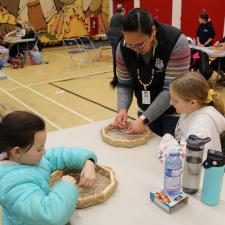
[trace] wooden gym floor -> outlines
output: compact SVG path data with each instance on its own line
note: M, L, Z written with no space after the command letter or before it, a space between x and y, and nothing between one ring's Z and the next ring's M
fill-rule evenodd
M17 110L24 110L31 111L38 114L43 117L46 121L48 131L52 131L76 126L101 120L115 117L116 103L116 91L111 88L109 84L113 76L111 50L106 48L102 50L101 58L90 63L87 61L95 54L99 54L98 50L93 50L89 55L75 54L71 56L77 61L72 61L69 55L64 48L53 49L43 49L43 60L50 62L42 65L27 65L22 69L3 68L3 72L7 75L7 79L0 80L0 103L8 107L10 111ZM130 111L130 116L136 117L136 107L134 102ZM78 60L82 57L82 62L79 71L77 68Z
M44 118L46 122L48 131L58 130L115 117L116 103L116 91L111 88L109 84L113 76L112 65L111 49L103 49L102 52L96 52L100 50L93 50L88 54L73 54L71 59L69 55L63 47L59 48L43 49L43 60L49 62L38 65L27 65L22 69L3 68L3 72L7 75L7 79L0 80L0 103L8 107L9 111L20 110L24 110L31 111L38 114ZM132 117L136 117L136 102L134 99L129 114ZM225 102L225 88L221 86L216 89L222 94L221 97ZM90 63L87 61L93 56L101 54L101 58ZM80 59L82 63L78 71L77 65Z

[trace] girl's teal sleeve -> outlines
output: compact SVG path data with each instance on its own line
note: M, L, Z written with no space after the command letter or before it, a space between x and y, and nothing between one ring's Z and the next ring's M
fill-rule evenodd
M19 218L24 224L45 225L62 225L67 223L70 219L75 209L78 197L78 191L75 185L71 184L66 181L62 181L56 184L47 195L42 189L42 187L36 184L30 179L29 175L23 175L26 179L21 180L21 183L16 177L13 181L13 176L9 180L10 184L3 185L5 186L4 196L1 196L1 203L3 207L6 211L10 212L11 217L15 218Z
M72 148L66 147L59 147L57 148L52 148L47 150L43 160L47 160L48 163L51 171L54 171L60 169L67 168L82 169L86 161L86 160L91 159L96 163L97 162L97 158L94 152L91 151L87 149L71 147Z

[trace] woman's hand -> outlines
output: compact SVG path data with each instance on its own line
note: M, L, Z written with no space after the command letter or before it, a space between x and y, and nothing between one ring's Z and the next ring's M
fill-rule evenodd
M137 133L144 133L146 129L146 125L144 124L142 119L139 118L137 119L131 123L131 124L128 128L127 132L128 134Z
M215 51L214 52L211 56L211 57L215 58L219 57L220 54L224 52L222 51L224 51L222 47L221 48Z
M128 117L128 113L126 109L120 109L118 112L118 113L113 123L112 124L113 127L118 128L124 128L126 126L126 122Z
M96 178L95 168L95 164L90 160L87 160L85 163L85 164L81 172L80 177L80 181L78 185L80 187L84 187L89 186L95 182Z
M218 41L212 46L216 47L220 47L221 45L219 41Z
M76 183L76 179L74 177L67 175L65 177L64 175L61 179L62 181L66 181L70 183L75 185Z

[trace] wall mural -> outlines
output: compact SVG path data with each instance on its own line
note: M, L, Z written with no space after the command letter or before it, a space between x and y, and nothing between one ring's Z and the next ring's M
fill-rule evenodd
M93 26L95 29L96 23L96 19L97 17L98 33L104 33L107 31L109 16L109 0L0 0L0 34L3 35L14 29L14 23L22 21L28 21L34 28L38 32L40 39L43 43L53 43L62 40L63 38L67 38L84 35L89 35L93 33ZM93 17L94 19L94 25L93 22Z

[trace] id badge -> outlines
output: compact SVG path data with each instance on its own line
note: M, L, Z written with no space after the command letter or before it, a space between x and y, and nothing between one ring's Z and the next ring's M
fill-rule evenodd
M142 104L146 104L150 105L151 101L150 91L147 91L143 90L142 93Z

